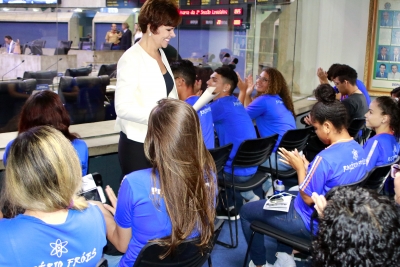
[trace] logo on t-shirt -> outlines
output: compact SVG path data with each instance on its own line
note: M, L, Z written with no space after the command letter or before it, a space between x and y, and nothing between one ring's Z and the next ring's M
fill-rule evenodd
M359 159L358 158L358 151L354 149L352 151L354 161L355 160Z
M63 243L60 239L57 239L55 243L50 243L50 245L53 249L50 255L52 256L56 255L60 258L61 257L63 253L67 253L68 251L65 246L68 244L68 241L64 241Z
M394 145L393 154L398 154L398 150L396 145Z

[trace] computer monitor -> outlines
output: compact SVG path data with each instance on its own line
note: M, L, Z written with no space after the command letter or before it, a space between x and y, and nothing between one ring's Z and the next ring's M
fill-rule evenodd
M31 54L36 55L43 55L42 47L43 49L45 46L46 41L44 40L42 40L38 39L40 40L35 40L28 44L29 49L30 47L31 53Z
M58 41L58 43L57 47L55 51L55 55L67 55L69 50L71 49L72 41Z
M66 76L76 77L87 76L92 72L92 68L90 67L82 67L84 68L68 69L66 70L65 75Z
M57 75L57 71L55 70L51 71L39 71L35 72L31 71L25 71L23 76L23 80L30 79L35 79L37 82L37 84L53 84L53 80Z

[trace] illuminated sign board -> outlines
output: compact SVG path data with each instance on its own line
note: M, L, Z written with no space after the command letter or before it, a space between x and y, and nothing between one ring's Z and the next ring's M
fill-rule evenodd
M199 20L197 19L185 19L184 22L185 25L199 25Z
M221 26L227 26L228 24L228 20L217 19L216 21L216 25Z
M236 15L242 15L243 13L243 9L241 8L234 8L233 10L233 14Z
M206 16L219 15L219 16L224 15L229 15L229 9L203 9L205 10L199 9L194 9L190 10L180 10L180 14L181 16L185 16L192 15L190 16L197 15L202 15Z
M233 21L233 25L236 26L241 26L242 24L242 19L234 19Z
M209 26L214 25L214 20L212 19L203 19L202 21L202 25L208 25Z

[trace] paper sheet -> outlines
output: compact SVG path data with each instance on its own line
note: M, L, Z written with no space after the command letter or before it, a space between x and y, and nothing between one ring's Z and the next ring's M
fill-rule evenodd
M216 88L214 87L208 87L204 92L202 95L193 106L193 107L196 111L200 110L203 106L207 104L219 94L213 94L213 93Z
M271 202L271 199L267 200L263 208L265 210L273 210L277 211L288 212L289 208L290 208L291 200L292 196L283 196L282 199L284 201L278 202L273 202L273 198Z

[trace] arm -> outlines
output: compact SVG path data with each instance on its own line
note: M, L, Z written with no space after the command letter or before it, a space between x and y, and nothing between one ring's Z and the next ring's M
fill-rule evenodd
M283 148L279 148L279 152L278 153L282 156L284 160L280 160L283 162L291 166L292 166L292 168L296 170L298 177L298 182L300 186L304 181L306 177L306 171L308 167L309 163L306 159L304 155L300 155L297 150L293 151L287 151L287 150ZM311 205L314 203L310 196L307 194L302 190L299 190L300 194L303 200L307 205Z
M322 69L323 68L318 68L317 71L317 75L319 79L321 85L322 84L329 84L329 81L327 76L327 72Z
M400 204L400 172L397 172L394 180L395 199L396 202L399 206Z
M107 32L105 38L106 42L109 43L109 32Z

